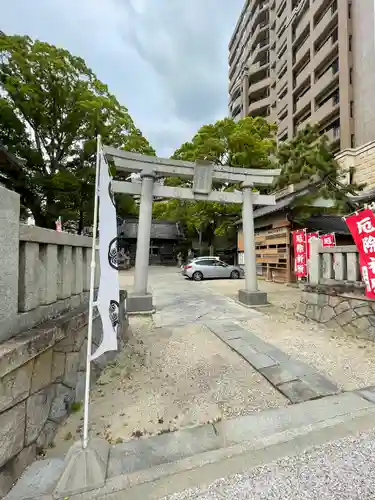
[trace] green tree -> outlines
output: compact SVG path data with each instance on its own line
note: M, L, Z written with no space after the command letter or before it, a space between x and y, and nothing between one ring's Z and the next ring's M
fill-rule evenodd
M232 119L226 118L211 125L203 125L190 142L185 143L174 153L173 158L189 161L206 160L218 165L229 165L233 167L248 168L271 168L270 156L276 152L276 143L275 134L277 129L276 125L268 123L263 117L247 117L236 122Z
M13 166L0 170L0 182L20 193L22 204L29 209L39 226L54 227L54 221L61 215L75 221L80 232L85 224L91 224L96 144L96 135L100 134L104 143L131 151L149 154L156 154L153 149L135 126L126 108L120 104L107 88L86 65L83 59L72 55L67 50L58 48L46 43L32 40L28 37L0 35L0 87L2 91L0 102L0 140L10 151L24 160L24 166Z
M218 165L228 165L239 168L273 168L273 158L276 152L276 142L275 138L276 126L259 117L248 117L236 122L231 118L226 118L211 125L202 126L191 141L184 144L176 150L172 158L187 161L206 160ZM187 229L190 236L200 234L209 247L212 243L215 235L229 234L233 228L233 221L238 219L241 209L239 205L232 204L208 203L203 201L187 202L176 200L172 200L168 202L155 203L154 216L157 218L181 221ZM165 185L181 185L190 186L192 182L173 177L165 179ZM217 183L212 187L219 190L233 190L239 186L228 186Z
M339 166L326 136L320 134L318 127L308 125L305 129L301 130L290 140L280 144L277 153L277 158L281 173L275 183L275 188L280 189L292 184L297 184L304 181L315 184L316 188L311 194L297 198L292 208L301 220L307 218L312 214L324 212L324 208L313 208L312 204L317 198L329 199L335 201L335 206L326 209L332 213L344 213L347 209L347 195L358 193L364 186L351 183L347 184L343 182L347 173Z

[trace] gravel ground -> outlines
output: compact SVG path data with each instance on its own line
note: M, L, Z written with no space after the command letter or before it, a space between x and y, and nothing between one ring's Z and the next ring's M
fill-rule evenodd
M346 334L340 330L328 330L312 322L303 322L297 319L294 315L299 299L299 290L294 288L283 285L259 281L259 288L269 294L269 299L272 305L259 309L265 316L254 316L251 320L240 323L253 333L267 342L272 344L296 359L311 365L321 372L334 380L341 389L348 390L353 390L375 385L375 344L370 341L357 339ZM230 297L234 297L242 282L221 280L204 282L205 288Z
M163 498L164 500L270 500L373 500L375 496L375 430L355 438L346 438L314 448L298 456L283 458L271 464L254 469L245 474L239 474L228 478L220 479L204 490L195 489Z
M204 325L194 324L173 328L155 328L150 319L132 317L131 321L132 337L130 342L113 363L104 370L92 393L90 408L91 433L105 438L112 443L128 440L133 437L148 436L166 432L180 428L247 414L267 408L286 406L287 400L247 363L219 339ZM77 439L82 427L82 412L70 416L65 425L60 428L53 449L48 451L48 456L60 456L69 448L73 439Z

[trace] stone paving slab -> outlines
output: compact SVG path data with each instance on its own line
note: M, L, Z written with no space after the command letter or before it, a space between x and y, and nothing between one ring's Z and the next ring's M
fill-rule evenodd
M288 399L293 404L340 393L340 389L334 383L310 366L299 361L294 360L277 348L269 344L234 322L228 322L218 325L212 321L206 325L224 342L248 362Z
M253 345L241 338L234 338L226 341L227 345L229 346L239 354L254 367L258 371L263 368L273 366L277 364L277 361L262 352L258 351Z
M294 404L309 400L316 399L320 397L319 393L306 383L302 380L297 379L285 383L278 386L278 389Z
M298 379L298 375L292 373L288 368L288 364L282 363L260 369L260 373L274 386L279 386L284 383L293 381Z
M375 403L375 386L371 386L357 391L355 392L367 400L373 403Z

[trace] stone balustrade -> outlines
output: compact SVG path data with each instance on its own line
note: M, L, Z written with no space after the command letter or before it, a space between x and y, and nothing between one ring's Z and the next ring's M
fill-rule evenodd
M298 311L303 318L320 323L329 328L343 331L349 334L375 341L375 301L367 298L365 294L365 288L361 278L359 264L359 256L356 246L337 246L332 248L322 247L320 240L312 239L311 244L310 272L308 283L304 284Z
M19 195L0 186L0 341L5 340L48 319L75 308L88 301L90 282L90 266L92 251L92 242L91 238L19 223ZM99 277L99 268L95 276Z
M333 285L331 286L350 285L356 287L363 288L361 281L359 262L359 256L358 251L355 245L349 246L323 247L319 239L313 239L310 244L311 250L309 281L310 285Z

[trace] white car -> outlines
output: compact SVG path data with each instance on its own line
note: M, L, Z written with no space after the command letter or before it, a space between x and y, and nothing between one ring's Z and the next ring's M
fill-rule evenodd
M202 257L197 257L191 258L188 260L188 264L192 263L191 262L200 260L205 259L203 260L210 259L214 259L218 261L220 261L220 258L216 256L200 256ZM185 266L186 265L181 265L181 270L183 270Z
M196 281L201 281L204 279L224 278L237 279L244 277L244 270L238 266L229 265L221 261L215 257L203 257L192 260L182 268L182 275Z

